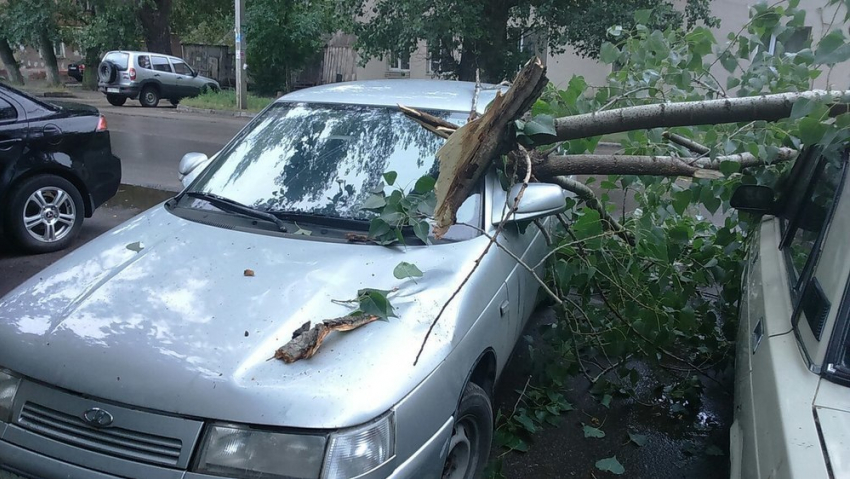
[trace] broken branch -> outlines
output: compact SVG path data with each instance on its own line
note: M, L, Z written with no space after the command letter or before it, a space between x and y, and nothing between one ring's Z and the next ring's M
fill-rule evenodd
M293 338L275 352L274 358L283 360L286 364L290 364L301 359L307 359L315 355L325 338L333 331L349 331L379 319L379 316L360 314L358 315L351 315L325 320L306 330L310 322L306 323L293 334Z

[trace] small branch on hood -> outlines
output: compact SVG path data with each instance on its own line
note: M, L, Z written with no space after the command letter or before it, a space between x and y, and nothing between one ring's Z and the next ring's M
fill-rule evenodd
M527 150L519 144L517 147L524 157L526 161L526 169L521 188L514 201L501 220L494 234L480 255L475 261L473 266L470 271L444 304L430 325L427 331L413 364L417 365L429 337L437 323L451 302L459 293L471 277L481 263L483 259L505 227L509 218L515 213L531 179L531 158Z
M314 355L328 334L333 331L349 331L363 326L379 319L379 316L360 314L358 315L351 315L325 320L308 329L309 321L295 331L291 340L277 350L274 355L274 359L280 359L289 364L302 359L308 359Z

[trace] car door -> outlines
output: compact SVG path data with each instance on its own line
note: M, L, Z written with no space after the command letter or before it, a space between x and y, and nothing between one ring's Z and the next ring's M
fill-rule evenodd
M179 93L177 90L176 76L173 71L170 63L167 57L158 55L151 55L150 59L152 68L154 71L153 78L159 81L161 90L161 96L167 98L178 97Z
M196 96L201 90L193 83L195 78L191 69L186 63L179 59L172 58L170 59L175 75L175 79L176 91L180 97Z
M27 121L24 109L12 98L0 92L0 196L5 193L4 188L10 182L14 172L16 163L22 155L27 136Z
M845 240L834 236L827 240L833 217L844 223L847 214L834 216L845 174L846 155L822 155L816 150L811 150L799 159L785 179L787 185L781 193L780 215L764 218L751 248L745 276L736 360L735 417L730 434L731 477L762 478L828 477L812 409L818 386L819 361L823 358L823 347L814 341L837 311L830 306L840 300L846 279L842 261L834 249ZM822 256L825 246L830 253Z

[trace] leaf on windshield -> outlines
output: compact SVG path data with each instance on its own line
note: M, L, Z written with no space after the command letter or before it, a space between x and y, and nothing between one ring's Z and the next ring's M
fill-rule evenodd
M393 171L388 171L383 174L383 177L386 182L389 186L393 185L397 177L397 172Z
M368 316L376 316L385 321L392 317L396 317L393 307L387 298L387 294L391 292L387 290L381 290L369 288L365 288L358 291L359 306L358 311Z
M625 471L625 470L621 463L617 460L616 456L600 460L595 463L595 467L601 471L610 472L617 475L622 475Z

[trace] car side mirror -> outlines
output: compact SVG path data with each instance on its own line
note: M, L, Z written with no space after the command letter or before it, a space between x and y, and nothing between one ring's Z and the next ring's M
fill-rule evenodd
M178 177L184 187L188 186L201 171L211 162L209 157L205 153L191 152L183 156L178 165Z
M567 194L560 186L549 183L530 183L526 188L518 205L517 211L508 220L512 222L521 221L528 221L541 218L559 213L566 209L566 200ZM522 189L522 184L515 184L507 194L508 207L512 207L516 199Z
M196 77L198 76L198 72L193 70L191 70L191 73L192 77Z
M774 214L776 209L775 194L772 188L761 185L740 185L734 192L730 201L731 206L740 211L757 215Z

